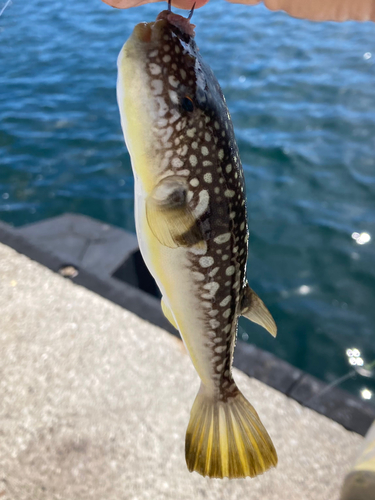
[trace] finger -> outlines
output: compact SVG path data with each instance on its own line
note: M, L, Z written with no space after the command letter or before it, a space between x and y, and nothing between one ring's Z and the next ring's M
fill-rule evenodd
M264 4L271 10L283 10L294 17L318 21L344 21L349 20L366 21L370 20L375 22L375 0L313 0L309 1L303 0L264 0ZM237 3L253 5L260 3L261 0L227 0L233 3Z
M105 3L115 8L124 9L158 1L161 0L101 0ZM199 8L206 4L210 0L172 0L172 6L183 9L190 10L193 6L195 2L195 9Z

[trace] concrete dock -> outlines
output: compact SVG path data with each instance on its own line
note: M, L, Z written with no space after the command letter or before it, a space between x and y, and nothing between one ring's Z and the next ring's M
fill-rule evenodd
M69 500L103 499L108 500L191 500L211 499L220 500L338 500L344 477L354 460L363 438L256 380L236 370L235 377L239 386L258 411L276 446L279 457L279 467L256 479L232 480L210 480L187 471L184 458L184 440L190 409L199 385L197 376L181 342L170 334L98 295L67 280L6 246L0 245L0 498L24 500L60 499Z

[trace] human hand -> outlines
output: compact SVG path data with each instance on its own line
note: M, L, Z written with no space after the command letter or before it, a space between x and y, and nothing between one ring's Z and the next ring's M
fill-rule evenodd
M101 0L105 3L113 7L121 9L125 9L149 3L158 2L162 0ZM195 9L199 8L206 4L210 0L172 0L172 6L178 8L190 10L193 6L195 2Z
M263 0L263 2L270 10L282 10L294 17L307 19L317 21L326 21L324 20L339 21L352 20L365 21L370 20L375 21L375 0ZM124 9L148 3L155 2L161 0L101 0L113 7ZM172 0L172 6L183 9L190 10L194 4L194 0ZM259 4L262 0L226 0L230 2L252 5ZM195 9L200 8L210 0L195 0Z

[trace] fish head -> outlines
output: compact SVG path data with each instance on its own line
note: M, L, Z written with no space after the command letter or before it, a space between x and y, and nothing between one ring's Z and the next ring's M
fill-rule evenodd
M162 11L154 22L140 23L135 27L132 34L120 53L118 63L118 99L125 139L131 156L134 174L142 179L147 192L151 190L161 176L175 173L170 170L171 159L177 157L176 164L182 162L181 154L190 152L199 134L203 137L209 122L219 128L223 125L221 121L229 116L219 85L210 68L203 62L194 39L194 25L187 19L167 11ZM209 148L218 146L213 140L204 147Z

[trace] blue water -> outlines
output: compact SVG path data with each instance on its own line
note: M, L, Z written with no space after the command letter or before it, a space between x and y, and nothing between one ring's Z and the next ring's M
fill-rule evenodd
M375 27L372 23L318 24L293 19L282 13L271 13L261 6L252 8L213 0L209 5L194 14L198 46L220 81L233 119L246 177L250 230L250 253L248 274L251 285L268 305L278 324L279 332L276 340L256 326L241 320L239 337L270 351L327 382L331 382L352 370L345 350L356 347L365 364L375 359ZM69 211L86 214L133 231L133 183L129 158L123 142L115 94L117 54L136 23L153 19L165 5L155 4L126 11L116 11L96 0L22 2L15 0L0 17L0 219L16 226L33 222ZM375 380L358 375L342 385L357 395L375 398ZM351 236L357 232L373 236L369 242L361 244Z

